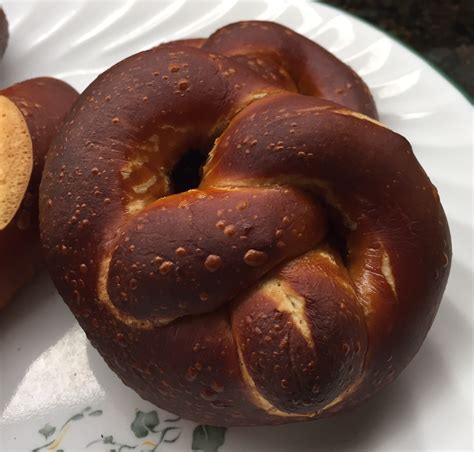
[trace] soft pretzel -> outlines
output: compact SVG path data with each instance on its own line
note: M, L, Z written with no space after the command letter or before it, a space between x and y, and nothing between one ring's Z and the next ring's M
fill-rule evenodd
M448 277L451 255L448 226L435 188L417 161L407 140L369 117L346 107L353 104L349 94L340 98L343 105L286 90L286 81L261 76L241 61L183 44L170 44L131 56L99 76L82 94L49 152L40 195L40 213L43 244L53 281L92 342L118 376L144 398L168 410L203 423L218 425L276 424L311 419L341 411L361 402L394 379L418 350L434 318ZM198 188L179 192L176 171L188 149L210 150ZM230 34L238 27L255 33L286 30L271 23L230 25ZM317 80L317 75L304 72L306 79ZM227 35L225 28L213 36Z
M28 80L11 86L0 91L0 308L4 306L18 290L36 273L42 262L40 250L38 216L38 191L46 154L52 137L58 130L65 115L78 95L75 90L65 83L56 79L43 77Z

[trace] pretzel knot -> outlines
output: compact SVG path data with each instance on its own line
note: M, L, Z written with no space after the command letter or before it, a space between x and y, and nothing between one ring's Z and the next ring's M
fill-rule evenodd
M224 425L267 424L310 419L354 406L394 379L418 350L433 320L447 279L451 257L449 232L437 192L415 158L408 141L359 111L376 116L370 96L359 78L333 57L327 67L295 61L300 55L329 58L321 48L279 25L257 22L227 26L196 48L181 44L165 45L130 57L103 73L82 95L50 151L41 189L41 218L43 245L55 283L96 348L122 380L145 398L169 410L202 422ZM337 73L346 90L347 76L356 79L356 93L339 97L340 105L314 96L342 93L323 83ZM183 170L193 158L200 161L198 150L207 160L195 189L182 188Z

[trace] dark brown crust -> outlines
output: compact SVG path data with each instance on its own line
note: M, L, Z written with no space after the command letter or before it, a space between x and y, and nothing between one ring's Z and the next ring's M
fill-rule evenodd
M437 192L416 160L409 144L403 137L383 127L350 115L348 111L311 98L291 95L273 97L250 106L236 118L220 138L227 144L215 151L204 178L203 186L237 185L241 186L273 183L286 184L313 191L358 228L347 233L349 252L348 270L358 292L360 302L366 309L369 344L364 370L366 383L357 393L357 397L364 398L394 378L406 366L420 346L431 325L447 281L451 257L451 247L447 223ZM258 136L257 158L252 158L236 146L243 136ZM384 252L388 254L396 288L396 297L381 270ZM263 152L277 142L281 143L280 152ZM261 119L258 123L248 119L255 113ZM298 133L289 133L294 128Z
M18 290L26 284L36 273L43 264L39 239L39 233L38 226L34 227L30 227L26 230L19 229L18 222L12 221L4 230L0 231L0 310L7 305Z
M202 47L207 50L216 52L230 57L237 58L261 75L268 66L268 60L272 60L274 64L273 70L267 73L270 80L286 80L286 90L293 83L299 93L320 97L340 104L374 118L377 118L377 110L371 94L363 80L350 68L332 54L314 42L286 27L272 22L254 21L245 21L229 25L220 29L210 36Z
M349 67L321 46L288 28L272 22L258 21L242 21L222 27L206 39L196 39L180 40L164 44L165 45L176 44L202 48L229 57L253 71L264 79L277 84L286 90L326 99L340 104L376 119L378 115L373 98L365 82Z
M349 289L351 282L337 256L328 248L321 253L312 251L278 268L267 276L266 281L276 281L273 291L266 291L259 285L235 303L232 319L234 334L241 346L243 356L248 365L248 370L261 393L278 408L289 412L302 413L322 411L326 404L345 391L359 376L363 368L365 351L367 347L367 336L363 313L354 291ZM279 297L285 297L285 293L297 294L305 300L305 316L312 333L313 345L308 344L291 315L279 308ZM348 286L342 286L333 282L344 280ZM327 255L334 259L334 264L329 261ZM251 357L257 353L258 360Z
M321 417L354 405L394 379L417 352L432 322L447 280L451 257L449 230L436 191L416 160L406 139L376 122L331 102L284 91L279 80L267 81L240 62L213 53L181 45L166 45L132 56L100 75L79 98L49 152L40 192L40 218L44 251L56 286L92 342L119 377L143 397L168 410L203 423L218 425L276 424ZM177 160L190 147L208 149L214 144L199 189L173 195L167 178ZM349 251L347 267L323 239L328 216L319 199L336 215L333 221L345 233Z
M5 230L0 231L0 307L4 306L11 298L17 290L23 286L36 272L43 264L41 256L39 240L38 209L38 191L47 151L52 138L58 131L64 117L78 96L77 92L67 84L57 79L44 77L24 81L0 91L0 95L7 97L17 106L25 118L32 141L33 147L33 172L23 201L17 213Z
M0 5L0 59L4 55L8 42L9 35L8 26L8 22L6 16L2 7Z
M108 292L120 311L139 319L172 318L213 311L243 290L252 285L279 262L298 255L319 242L326 232L321 208L301 193L280 189L263 188L259 190L254 189L193 191L163 198L129 221L120 231L128 240L120 242L113 254L110 270ZM279 223L284 216L289 218L288 224L281 224L281 233L276 237L274 225ZM183 240L176 239L163 243L163 237L173 237L178 229ZM249 249L259 251L242 258ZM282 208L277 211L272 206L282 203ZM170 272L163 266L163 262L169 262ZM149 245L154 242L160 244L155 248ZM276 242L280 242L286 246L278 247ZM238 210L237 205L246 206Z

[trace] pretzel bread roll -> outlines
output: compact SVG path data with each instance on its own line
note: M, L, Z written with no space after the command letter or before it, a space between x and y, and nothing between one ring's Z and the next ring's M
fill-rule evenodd
M169 44L131 56L100 75L78 99L49 152L40 191L40 219L44 251L54 283L94 345L123 382L160 407L202 423L217 425L262 425L308 420L338 412L361 402L394 379L417 352L433 320L447 280L451 256L449 229L436 191L416 159L407 141L375 120L329 101L288 91L280 79L267 78L236 59L181 44ZM191 148L209 155L196 189L179 191L175 172Z
M35 78L11 86L0 91L0 309L8 302L17 290L23 286L36 272L42 262L39 239L38 214L38 192L45 158L51 139L58 130L65 115L78 95L76 91L64 82L51 78Z

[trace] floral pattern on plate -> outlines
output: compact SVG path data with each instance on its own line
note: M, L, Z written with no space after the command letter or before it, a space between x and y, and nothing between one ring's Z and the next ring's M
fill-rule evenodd
M100 444L104 446L107 452L121 452L127 450L135 450L153 452L157 451L160 445L176 443L181 435L181 427L178 423L181 417L165 418L161 424L158 409L147 412L136 410L135 416L129 427L137 440L132 444L127 444L115 441L114 436L101 434L100 438L92 440L84 444L83 448L88 450L91 446ZM61 445L65 439L69 429L75 427L75 423L82 420L86 417L98 417L104 414L100 409L93 409L88 406L81 411L71 416L58 428L48 423L38 430L39 434L43 436L46 443L40 446L32 448L32 452L50 451L61 452L68 452ZM192 443L190 447L193 451L212 452L217 452L220 446L224 444L226 428L204 425L198 425L193 429Z

